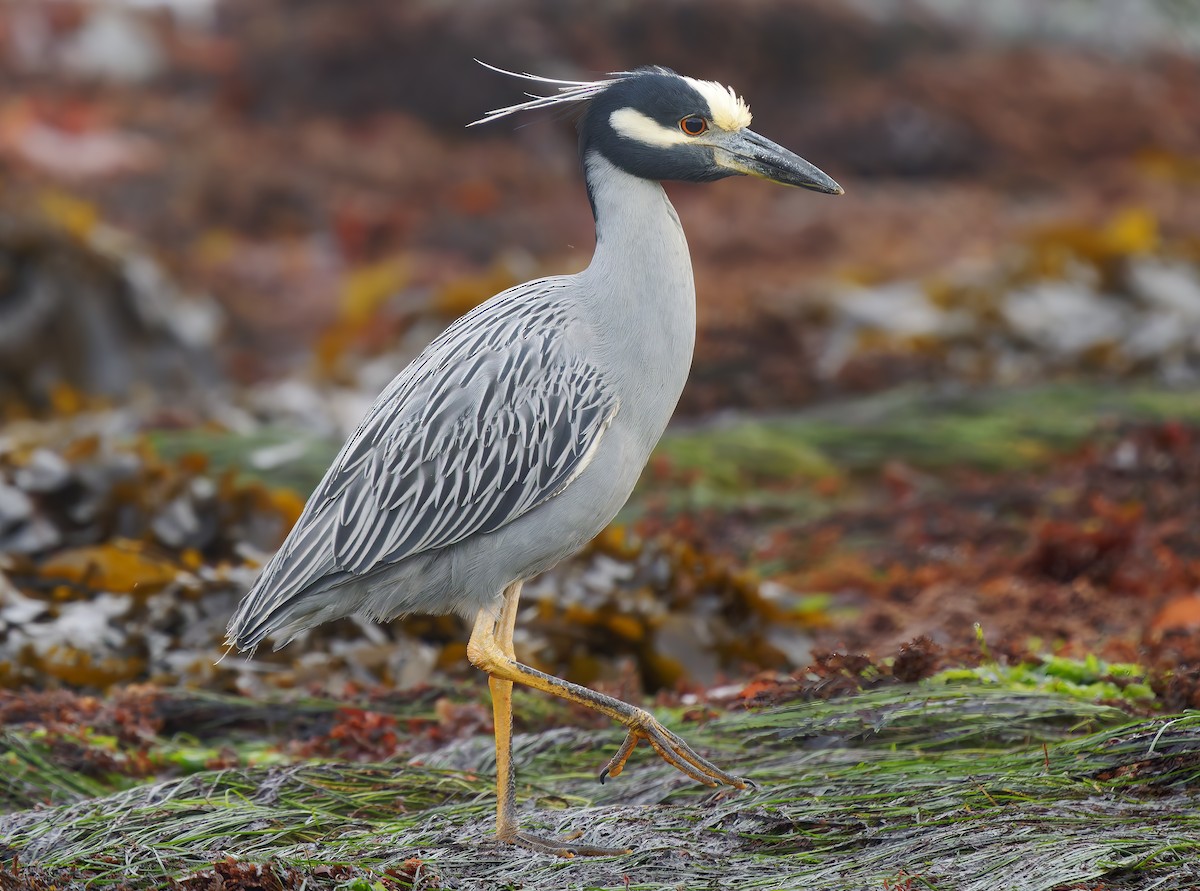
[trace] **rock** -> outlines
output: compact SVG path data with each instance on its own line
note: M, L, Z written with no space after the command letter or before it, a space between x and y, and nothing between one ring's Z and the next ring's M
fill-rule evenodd
M960 327L961 323L954 323L948 315L933 304L919 283L902 281L871 288L862 288L838 295L833 305L843 318L861 327L870 328L901 336L921 336L945 334L950 328Z
M0 534L7 532L16 526L28 520L33 514L33 502L26 493L19 488L8 485L0 480Z
M1200 328L1200 273L1195 266L1179 262L1154 259L1142 259L1130 264L1128 271L1129 285L1134 296L1152 305L1152 309L1162 312L1189 327L1193 333Z
M87 77L96 77L114 81L131 82L149 80L161 71L164 61L163 53L156 36L145 21L132 12L121 8L100 6L94 9L84 24L60 49L60 57L65 68L72 73Z
M24 596L8 579L4 573L0 571L0 632L6 630L4 626L20 628L37 619L48 611L48 606L41 601Z
M162 394L198 393L219 379L213 355L222 316L213 301L186 293L132 240L93 224L82 237L55 230L0 207L0 397L35 406L49 406L63 390L114 397L129 397L135 389L149 387Z
M1009 293L999 308L1003 319L1017 336L1028 343L1059 357L1075 356L1094 348L1122 342L1129 325L1129 313L1112 299L1099 294L1087 286L1071 281L1046 281Z
M16 470L15 481L18 487L26 492L41 493L50 493L64 489L71 479L71 468L61 456L47 449L37 449L26 464Z

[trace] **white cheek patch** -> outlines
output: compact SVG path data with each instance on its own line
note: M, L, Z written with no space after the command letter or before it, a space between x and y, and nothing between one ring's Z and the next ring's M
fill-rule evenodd
M609 122L613 129L621 136L647 145L666 147L682 144L691 140L677 127L667 127L634 109L629 107L616 110L611 114Z
M749 107L731 88L712 81L703 81L685 77L684 80L708 102L713 124L727 131L737 131L751 126L752 117Z

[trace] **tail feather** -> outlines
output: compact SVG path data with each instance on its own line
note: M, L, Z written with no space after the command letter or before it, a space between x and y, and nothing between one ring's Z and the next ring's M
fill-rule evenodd
M314 582L296 591L279 590L273 570L274 560L266 567L253 587L243 599L228 625L226 639L228 645L251 652L269 636L273 639L275 650L284 646L299 633L323 623L351 615L361 615L377 621L386 621L408 613L424 611L445 612L444 603L453 602L449 562L439 561L435 552L421 555L362 574L339 571L323 575Z
M227 627L226 642L240 650L253 650L268 636L275 638L275 649L280 648L302 631L326 621L356 612L361 602L361 597L356 597L352 584L354 578L348 573L339 573L324 577L315 584L281 597L271 590L271 578L265 573L242 601Z

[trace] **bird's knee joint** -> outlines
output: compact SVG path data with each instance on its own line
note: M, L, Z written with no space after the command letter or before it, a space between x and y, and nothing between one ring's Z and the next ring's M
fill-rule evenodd
M469 662L475 667L485 671L489 669L487 662L487 652L486 648L482 647L472 641L467 644L467 657Z
M491 673L501 665L504 658L502 653L493 646L481 645L472 640L467 647L467 658L472 665L483 671Z

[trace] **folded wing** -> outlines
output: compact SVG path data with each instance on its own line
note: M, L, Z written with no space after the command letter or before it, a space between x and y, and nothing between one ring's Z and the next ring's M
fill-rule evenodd
M569 305L557 300L560 286L554 279L531 282L498 296L452 325L392 382L342 449L285 542L242 603L229 628L230 642L251 647L274 628L273 619L307 591L368 573L377 568L497 530L561 492L585 468L618 406L598 372L568 349L563 336Z

